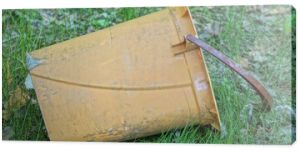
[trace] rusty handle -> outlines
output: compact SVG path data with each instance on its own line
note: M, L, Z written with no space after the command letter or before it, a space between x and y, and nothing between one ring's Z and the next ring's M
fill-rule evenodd
M245 70L237 65L234 61L226 56L222 53L216 49L207 44L194 36L190 34L189 34L184 38L187 40L191 42L205 50L212 55L217 58L246 80L249 84L253 86L253 87L257 92L261 96L263 105L265 110L269 111L271 110L272 102L272 97L263 85L250 74Z

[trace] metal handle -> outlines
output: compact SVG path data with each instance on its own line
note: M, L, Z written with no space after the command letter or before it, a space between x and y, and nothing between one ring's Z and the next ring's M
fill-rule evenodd
M232 69L234 71L237 73L247 81L257 92L261 96L263 105L265 110L269 111L271 110L272 102L272 97L266 89L261 83L245 70L237 65L233 60L229 58L219 51L211 46L202 41L194 36L190 34L189 34L184 38L187 40L191 42L205 50L212 55L217 58L222 62Z

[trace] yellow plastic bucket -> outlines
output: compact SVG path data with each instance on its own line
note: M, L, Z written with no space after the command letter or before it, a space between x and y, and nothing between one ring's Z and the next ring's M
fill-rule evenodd
M81 141L121 141L160 133L175 128L181 128L188 124L213 125L216 129L220 129L220 119L209 76L202 53L199 49L181 43L184 35L189 34L197 35L188 7L179 7L177 8L170 8L148 15L105 29L34 51L30 55L35 59L40 59L43 63L30 70L34 87L50 139L68 141L74 140ZM187 51L197 49L199 51Z

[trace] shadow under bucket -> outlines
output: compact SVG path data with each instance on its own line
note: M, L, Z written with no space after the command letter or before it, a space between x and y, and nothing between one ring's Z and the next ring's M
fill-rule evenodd
M69 141L73 140L80 141L121 141L160 133L171 129L184 127L188 124L211 125L220 130L220 119L209 76L202 53L199 48L192 47L182 42L187 34L197 35L188 7L179 7L177 8L170 8L101 30L44 48L35 51L30 54L34 59L41 60L42 63L30 70L32 80L50 139L54 140Z

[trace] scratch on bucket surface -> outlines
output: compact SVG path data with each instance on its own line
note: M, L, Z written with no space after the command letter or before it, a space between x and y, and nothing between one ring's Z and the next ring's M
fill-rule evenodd
M38 59L34 58L28 53L26 53L26 63L29 70L33 69L34 68L43 63L43 60Z
M26 53L26 64L28 69L31 70L39 65L43 63L43 60L33 58L29 53ZM30 74L28 74L25 80L25 84L24 82L26 89L30 90L28 89L34 89L33 83L32 82L32 78Z
M207 89L208 87L207 81L205 81L195 80L196 89L199 91L202 91Z

